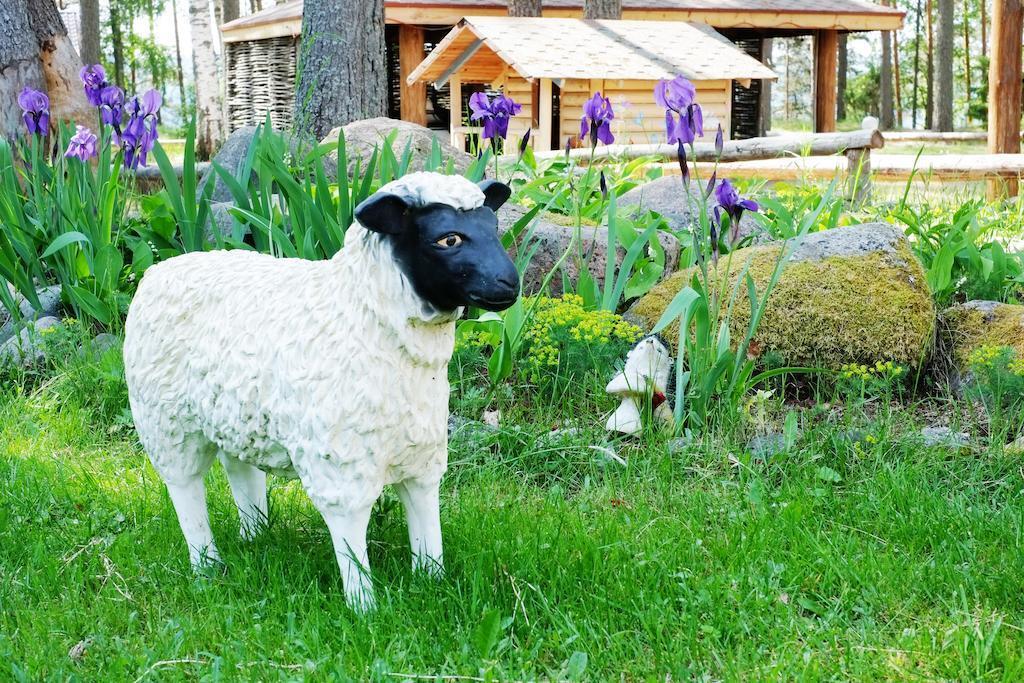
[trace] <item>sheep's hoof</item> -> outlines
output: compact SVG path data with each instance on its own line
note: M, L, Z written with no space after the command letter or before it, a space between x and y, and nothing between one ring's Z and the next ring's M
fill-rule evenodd
M192 563L192 572L199 578L214 578L222 575L226 572L227 566L220 558L215 549L211 552L205 552L197 558L193 559Z
M361 592L351 593L346 596L346 600L349 607L358 614L367 614L376 610L376 601L373 591L359 591Z

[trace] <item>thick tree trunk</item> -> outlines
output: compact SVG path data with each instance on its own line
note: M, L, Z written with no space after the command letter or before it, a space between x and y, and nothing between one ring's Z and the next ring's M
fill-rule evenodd
M101 58L100 37L100 13L98 0L80 0L80 18L81 56L83 64L90 65L99 63Z
M847 114L846 110L845 95L847 84L848 60L848 37L846 33L842 33L838 37L837 78L836 116L837 120L841 121L845 119Z
M882 48L879 95L880 99L880 125L883 130L891 130L894 126L893 81L892 36L892 32L884 31L881 36Z
M949 132L953 130L953 70L955 30L954 25L954 0L938 0L938 16L936 36L934 87L935 94L934 98L935 108L934 129L941 132Z
M16 96L26 85L47 92L50 101L51 129L66 120L95 128L95 110L87 103L79 78L81 60L67 35L67 31L53 0L5 0L0 6L0 134L12 139L21 130L21 112Z
M622 11L622 0L584 0L584 19L621 19Z
M26 3L21 1L9 2L5 0L0 6L0 135L12 140L24 130L21 118L21 110L17 103L17 94L26 86L45 90L45 81L39 57L39 47L32 32Z
M302 45L300 49L301 61L296 91L294 120L296 131L321 139L333 128L360 119L386 115L388 90L385 53L383 0L365 0L355 3L338 3L331 0L305 0L303 7Z
M39 49L39 56L50 101L51 117L57 121L67 120L90 127L95 127L96 113L85 97L80 78L81 60L67 33L67 29L53 0L27 0L30 21Z
M209 159L223 140L223 121L220 100L220 82L216 55L214 45L210 0L190 0L190 22L192 34L193 67L196 96L195 104L196 122L196 154L203 159Z
M541 0L508 0L508 10L509 16L536 17L541 16Z

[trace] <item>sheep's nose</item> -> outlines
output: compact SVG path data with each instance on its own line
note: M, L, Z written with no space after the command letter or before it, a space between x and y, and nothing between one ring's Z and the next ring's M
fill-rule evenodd
M518 289L519 282L517 273L507 274L500 274L496 280L497 284L504 286L511 290Z

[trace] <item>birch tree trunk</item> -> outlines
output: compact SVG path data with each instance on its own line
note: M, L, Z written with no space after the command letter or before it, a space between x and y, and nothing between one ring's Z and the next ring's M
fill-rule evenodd
M584 19L621 19L622 11L622 0L584 0Z
M388 87L385 53L383 0L364 0L360 2L340 3L329 0L305 0L303 7L302 38L294 114L295 127L298 132L321 139L333 128L360 119L387 115Z
M934 98L935 109L934 130L942 132L949 132L953 130L953 69L955 32L954 27L954 0L938 0L938 10L935 51Z
M195 102L196 126L196 154L203 159L209 159L223 140L223 126L217 58L214 47L213 31L210 0L190 0L190 21L192 37L193 59L193 71L196 95Z
M100 37L100 13L98 0L80 0L80 17L81 57L83 64L90 65L99 63L101 58Z
M508 16L533 17L537 17L541 16L541 0L508 0Z

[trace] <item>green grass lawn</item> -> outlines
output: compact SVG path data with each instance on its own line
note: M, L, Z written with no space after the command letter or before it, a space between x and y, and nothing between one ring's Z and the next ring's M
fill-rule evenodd
M193 577L170 501L114 400L99 408L103 394L86 375L45 380L37 390L0 389L0 680L403 680L417 676L474 679L691 680L1020 680L1024 673L1024 557L1021 552L1024 506L1021 458L981 447L956 453L916 442L916 412L900 412L868 420L827 407L806 411L799 445L764 464L724 437L669 455L664 436L615 446L626 465L601 457L603 397L568 393L539 406L508 402L501 431L475 437L455 436L442 500L447 574L440 582L411 574L403 511L390 493L378 504L369 535L379 610L363 618L346 608L327 529L297 484L272 481L270 526L252 545L237 540L238 522L223 474L215 467L210 493L214 529L227 569L209 578ZM570 415L584 427L566 440L550 439L549 429ZM844 436L851 424L862 430L857 443Z

